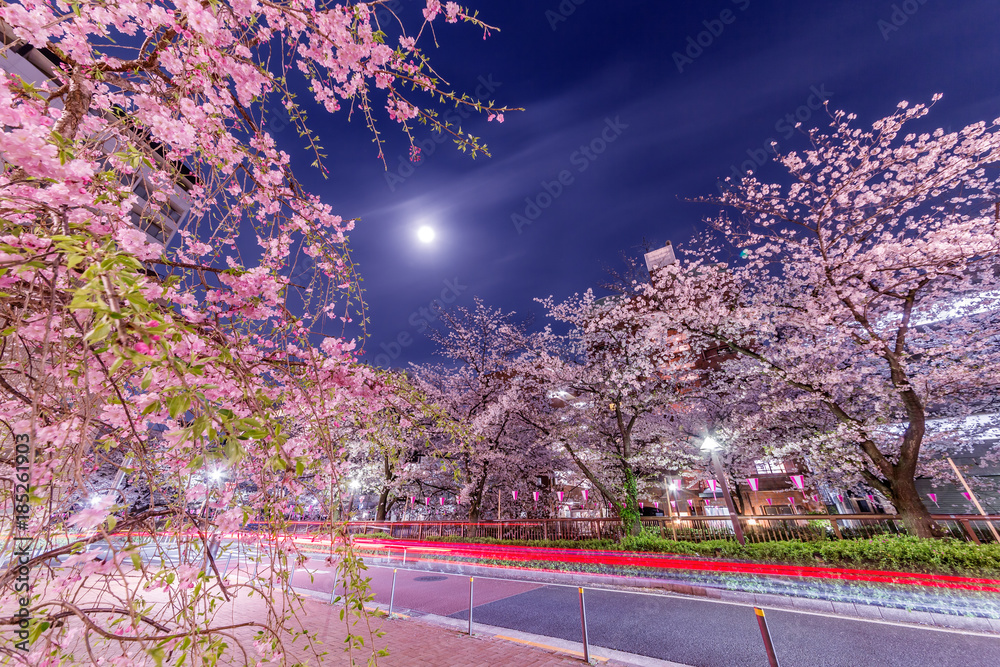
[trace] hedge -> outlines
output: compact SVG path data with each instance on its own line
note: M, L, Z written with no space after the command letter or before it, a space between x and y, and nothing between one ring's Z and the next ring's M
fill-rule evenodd
M887 535L864 539L801 541L795 540L740 544L727 540L712 540L700 542L673 541L648 532L635 536L629 536L618 542L611 540L554 540L544 541L500 540L488 538L434 537L424 538L435 541L611 551L646 552L720 558L745 561L818 566L826 565L920 572L959 574L970 576L1000 576L1000 544L979 545L952 539L934 539Z

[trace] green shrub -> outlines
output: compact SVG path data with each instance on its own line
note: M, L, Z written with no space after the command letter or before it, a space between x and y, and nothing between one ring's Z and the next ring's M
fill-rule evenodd
M609 539L576 541L566 540L533 541L517 540L500 540L489 538L431 537L426 539L436 541L554 548L672 554L746 561L815 566L830 566L925 572L951 573L971 576L1000 577L1000 544L978 545L955 539L927 539L908 536L882 535L867 539L821 540L795 540L749 543L742 546L732 540L712 540L697 542L665 539L649 529L637 535L624 537L619 543Z

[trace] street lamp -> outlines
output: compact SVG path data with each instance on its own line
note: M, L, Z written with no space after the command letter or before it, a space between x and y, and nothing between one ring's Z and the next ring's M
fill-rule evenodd
M710 453L713 465L715 476L722 488L724 496L737 541L742 545L746 544L728 485L726 476L723 470L719 453L721 446L714 438L708 435L703 442L701 449Z

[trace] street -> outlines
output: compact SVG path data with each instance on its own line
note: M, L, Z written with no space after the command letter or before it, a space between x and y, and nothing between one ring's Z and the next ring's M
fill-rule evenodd
M585 589L590 642L593 647L603 647L699 667L742 667L767 664L759 629L751 606L668 595L594 589ZM1000 637L994 637L781 610L767 610L767 620L779 660L786 667L912 667L922 665L938 667L994 667L1000 663ZM581 641L578 588L476 577L473 622L572 641ZM396 610L468 619L469 577L398 568L394 604ZM329 570L314 560L307 571L297 570L293 583L297 588L329 593L332 579ZM370 563L368 569L376 603L389 605L393 568Z

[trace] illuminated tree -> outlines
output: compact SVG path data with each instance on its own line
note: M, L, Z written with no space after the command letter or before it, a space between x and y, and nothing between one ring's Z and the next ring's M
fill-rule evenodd
M807 454L822 473L847 485L865 483L888 497L914 534L928 536L939 534L916 490L915 476L939 471L942 452L970 443L961 418L988 411L1000 382L997 308L1000 247L1000 184L995 171L1000 152L1000 127L980 122L956 132L907 130L907 126L922 125L929 108L901 103L897 111L865 128L855 127L855 116L836 112L828 131L809 131L810 149L777 157L789 175L786 183L765 183L750 175L712 202L737 210L739 218L721 216L710 222L725 243L737 249L742 259L720 259L721 248L695 251L690 261L660 269L646 293L698 344L726 344L741 360L725 366L732 375L732 386L758 406L730 425L741 438L765 437L789 424L805 424L802 432L779 447L781 455Z
M415 123L431 124L474 155L483 150L475 138L440 120L432 105L464 105L500 121L504 111L454 93L441 83L421 51L435 23L461 21L489 29L456 3L428 0L417 32L410 32L383 1L334 5L310 0L112 3L90 0L68 4L28 1L0 6L0 17L20 41L4 48L10 57L31 47L50 77L38 85L8 75L0 80L3 170L0 179L0 410L5 480L14 479L14 437L28 436L31 518L22 526L9 523L24 496L8 483L0 491L3 533L30 542L31 610L40 630L26 664L72 659L75 648L121 665L151 657L211 663L228 648L247 647L222 660L288 660L288 571L302 548L282 534L282 518L300 509L303 494L318 492L331 511L346 467L341 427L381 414L388 391L371 370L355 363L355 343L345 328L359 316L358 288L344 240L354 225L300 186L266 126L276 111L291 119L321 168L327 155L307 126L299 91L331 113L355 114L373 131L379 158L385 141L375 126L380 107L410 136ZM244 535L268 563L259 569L226 573L214 559L214 546L251 518L271 521L257 533ZM348 611L362 616L365 585L342 532L331 523L327 528L328 556L339 558ZM103 465L116 465L131 485L146 485L151 506L134 513L113 493L101 496L88 477ZM270 606L259 620L232 629L218 616L219 604L252 592ZM189 209L170 248L158 243L180 199ZM149 547L169 566L154 566L141 554L135 533L152 535ZM0 573L5 610L13 599L16 565ZM349 651L374 657L373 649L347 624ZM288 279L304 256L316 268L309 276ZM165 590L169 603L147 606L147 590ZM88 623L86 651L70 639L83 622ZM302 660L318 660L320 649L308 638ZM261 631L254 650L238 633ZM101 605L79 596L86 590L102 592Z

